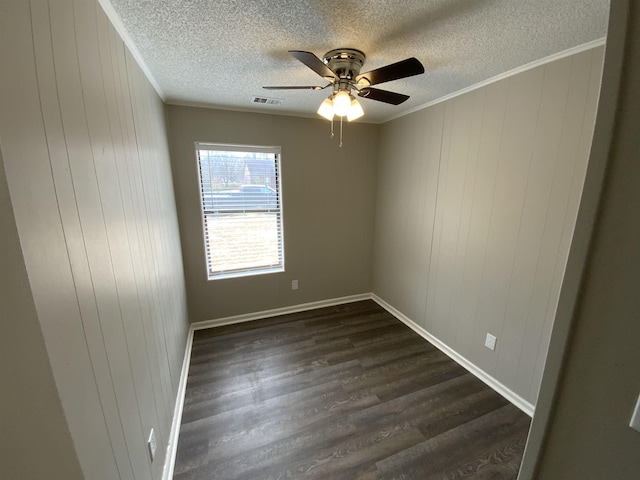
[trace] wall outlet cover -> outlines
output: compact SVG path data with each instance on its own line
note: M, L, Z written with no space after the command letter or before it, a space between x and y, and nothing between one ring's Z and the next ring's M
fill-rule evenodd
M490 350L495 351L497 339L493 334L487 333L485 342L485 346L490 349Z
M157 446L154 429L152 428L149 435L148 440L148 448L151 461L153 462L155 455L157 447Z
M639 432L640 432L640 396L639 396L629 425L631 428Z

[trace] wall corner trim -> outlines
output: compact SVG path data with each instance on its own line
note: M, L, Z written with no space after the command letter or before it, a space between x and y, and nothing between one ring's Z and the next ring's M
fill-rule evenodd
M606 37L602 37L588 42L556 53L540 59L533 61L474 84L415 107L409 110L391 116L378 123L386 123L454 98L521 73L532 69L584 51L596 48L600 46L606 45Z
M459 364L513 404L529 416L533 417L535 406L517 394L444 343L432 335L420 326L375 294L371 294L371 299L397 318L410 328L453 360Z

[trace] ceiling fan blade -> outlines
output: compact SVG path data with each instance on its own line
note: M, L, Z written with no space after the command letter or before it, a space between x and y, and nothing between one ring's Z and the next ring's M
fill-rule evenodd
M358 96L365 98L383 102L394 105L398 105L411 98L407 95L401 94L384 90L373 88L366 87L358 90Z
M326 66L325 63L312 53L304 51L290 50L289 53L297 59L315 72L322 77L333 80L339 79L338 78L335 73Z
M378 84L421 74L425 72L424 66L415 57L411 57L402 61L392 64L367 72L361 74L356 77L356 82L365 86Z
M321 90L327 87L317 86L264 86L261 88L269 90Z

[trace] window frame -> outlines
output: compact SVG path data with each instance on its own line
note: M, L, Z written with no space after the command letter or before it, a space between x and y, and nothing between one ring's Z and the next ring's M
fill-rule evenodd
M199 195L201 227L201 232L204 250L204 263L207 282L217 280L285 272L284 232L282 190L281 146L261 146L213 143L209 142L195 142L194 147ZM253 208L248 210L239 209L233 211L216 209L206 211L200 159L200 151L210 151L237 152L274 154L275 180L275 186L271 187L275 192L277 204L276 208L257 209ZM240 214L265 212L277 214L277 243L279 263L274 265L256 266L237 269L214 271L212 267L212 259L209 242L209 234L207 226L207 215L226 215L233 214L234 212ZM255 185L260 188L264 185Z

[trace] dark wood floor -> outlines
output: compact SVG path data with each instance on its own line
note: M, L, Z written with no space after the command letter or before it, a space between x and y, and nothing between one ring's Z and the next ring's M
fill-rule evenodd
M364 301L195 332L174 479L420 479L516 479L530 422L528 417L372 301Z

